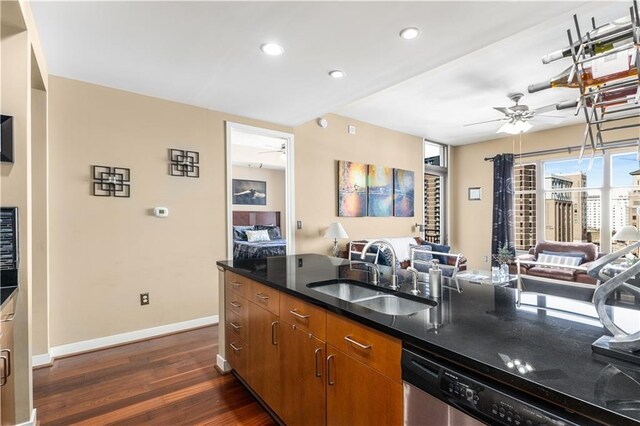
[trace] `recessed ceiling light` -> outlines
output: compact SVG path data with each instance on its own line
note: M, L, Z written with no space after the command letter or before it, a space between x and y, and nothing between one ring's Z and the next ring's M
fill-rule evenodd
M333 70L329 72L329 76L330 76L335 79L339 79L344 77L345 75L345 73L343 71L339 70Z
M417 38L420 34L420 30L416 27L409 27L401 30L399 34L401 38L406 39L404 40L409 40Z
M278 44L274 43L265 43L260 46L260 49L266 54L272 56L278 56L284 53L284 48Z

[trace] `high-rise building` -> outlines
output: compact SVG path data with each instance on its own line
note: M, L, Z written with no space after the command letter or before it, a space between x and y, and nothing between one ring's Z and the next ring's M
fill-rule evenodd
M515 202L515 246L517 250L527 250L536 244L536 164L515 165L514 172Z
M566 191L573 188L582 188L586 186L586 173L582 172L564 174L554 174L545 178L545 223L545 239L559 241L584 241L588 239L587 228L587 191ZM550 190L558 190L558 192L547 192Z

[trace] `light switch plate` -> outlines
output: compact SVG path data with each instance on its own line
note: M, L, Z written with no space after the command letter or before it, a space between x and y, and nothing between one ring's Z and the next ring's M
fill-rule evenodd
M297 229L303 229L303 222L300 220L298 220L297 223Z
M356 134L356 127L353 125L348 125L348 133L354 135Z

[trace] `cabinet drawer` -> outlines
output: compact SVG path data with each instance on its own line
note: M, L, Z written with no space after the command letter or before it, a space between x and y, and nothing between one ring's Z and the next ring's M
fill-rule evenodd
M236 314L242 318L243 322L248 323L248 304L247 300L230 291L226 292L226 313L231 312Z
M226 321L227 327L228 332L230 332L229 339L240 339L247 343L248 340L248 335L249 331L248 322L249 321L243 320L241 316L231 311L227 311Z
M400 340L327 311L327 321L326 328L327 332L326 341L350 356L366 364L395 381L401 383L401 355L402 345Z
M251 285L251 292L248 298L251 302L268 310L279 317L279 291L256 282L252 280Z
M231 327L227 326L227 351L226 349L227 360L231 366L243 379L247 380L248 376L248 369L249 347L247 343L239 339L234 339L232 333Z
M280 319L294 325L310 333L321 340L325 340L326 318L326 313L325 309L318 307L294 297L281 293L280 296Z
M248 298L252 281L249 279L229 271L227 271L225 280L226 282L226 289L232 291L241 296L245 298Z

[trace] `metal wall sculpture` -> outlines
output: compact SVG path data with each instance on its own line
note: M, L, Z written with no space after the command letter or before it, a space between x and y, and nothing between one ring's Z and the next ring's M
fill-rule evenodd
M169 157L170 161L169 166L169 174L173 176L189 177L194 178L199 178L199 152L174 149L169 149Z
M93 165L92 167L93 185L93 196L130 198L130 169L117 167Z

